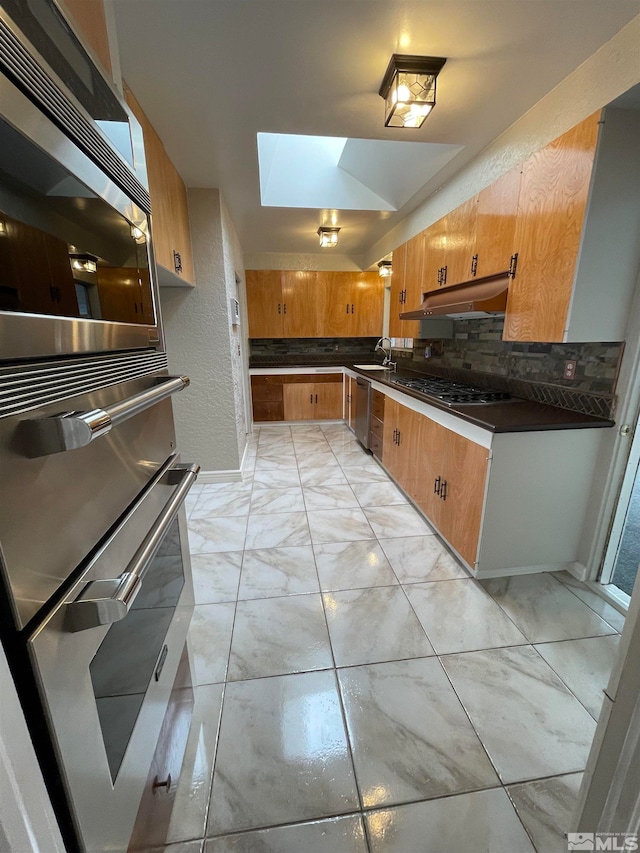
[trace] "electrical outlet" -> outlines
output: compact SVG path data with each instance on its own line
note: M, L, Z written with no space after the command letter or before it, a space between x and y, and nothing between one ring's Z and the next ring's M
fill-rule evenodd
M575 379L576 371L576 367L577 363L576 360L566 360L564 363L563 378L569 380Z

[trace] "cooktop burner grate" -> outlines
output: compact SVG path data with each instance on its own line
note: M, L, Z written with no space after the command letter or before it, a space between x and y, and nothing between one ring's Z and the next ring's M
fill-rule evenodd
M395 383L433 398L446 405L451 406L467 405L471 404L478 405L509 401L513 399L508 392L496 391L481 388L436 377L430 377L410 379L401 377L394 379Z

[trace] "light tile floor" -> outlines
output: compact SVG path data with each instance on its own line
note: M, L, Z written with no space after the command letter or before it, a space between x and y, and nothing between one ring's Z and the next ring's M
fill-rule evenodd
M197 606L190 635L196 682L196 706L170 830L168 853L565 853L568 827L622 625L620 614L565 573L475 582L343 424L261 426L251 438L243 483L197 486L187 500Z

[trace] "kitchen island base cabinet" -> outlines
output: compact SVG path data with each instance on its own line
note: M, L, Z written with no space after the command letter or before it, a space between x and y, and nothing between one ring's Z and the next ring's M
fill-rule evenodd
M460 432L454 432L455 418L417 400L411 408L386 394L382 465L477 579L582 567L580 543L602 435L599 429L575 429L504 433L492 433L460 420Z

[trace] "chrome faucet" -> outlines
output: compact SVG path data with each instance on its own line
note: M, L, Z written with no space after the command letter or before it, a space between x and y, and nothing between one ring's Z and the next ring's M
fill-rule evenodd
M391 360L392 346L391 339L388 337L381 337L376 344L374 352L382 352L384 356L383 365L389 369L397 370L397 364ZM385 340L389 345L388 350L387 350L384 345Z

